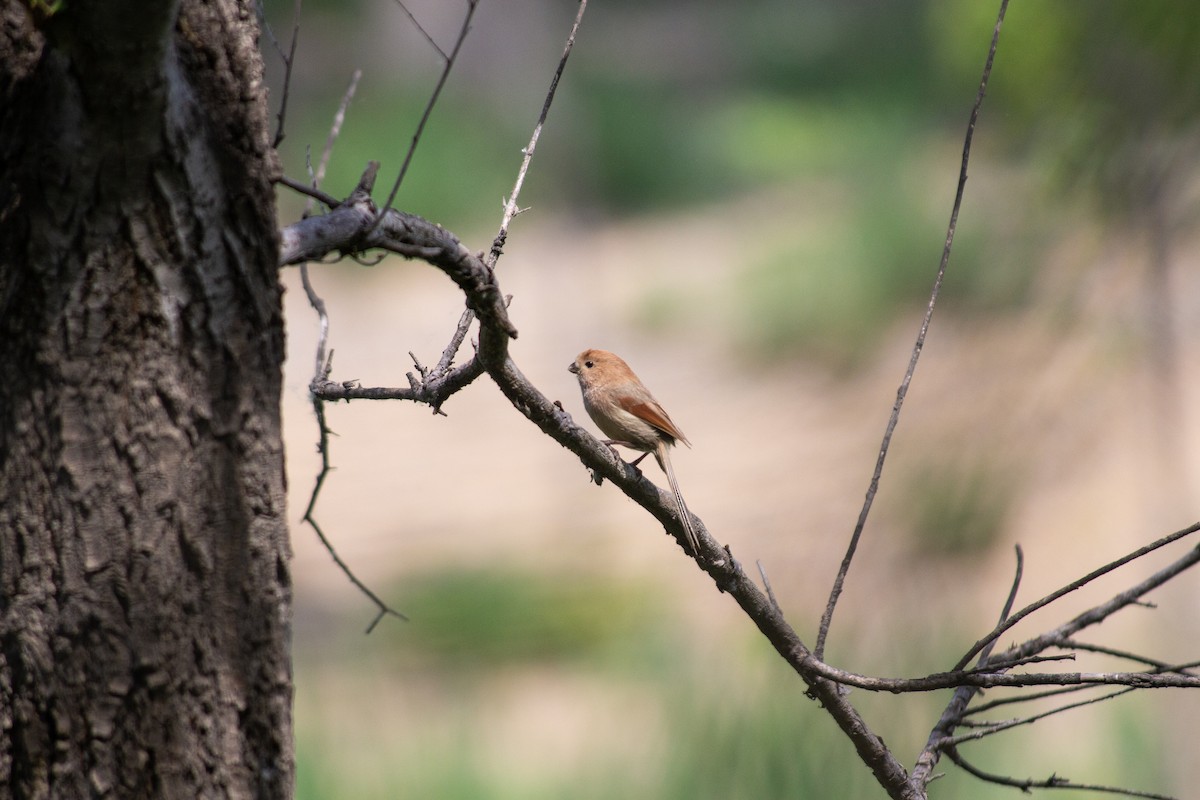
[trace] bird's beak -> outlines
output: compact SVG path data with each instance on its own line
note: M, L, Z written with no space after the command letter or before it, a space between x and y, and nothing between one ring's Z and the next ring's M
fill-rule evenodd
M568 371L574 374L579 374L579 368L576 363L572 362L568 367Z

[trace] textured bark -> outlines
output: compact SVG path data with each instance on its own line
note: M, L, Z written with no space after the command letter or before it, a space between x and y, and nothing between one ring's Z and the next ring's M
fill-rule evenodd
M265 102L253 4L234 0L143 2L37 4L0 0L0 536L0 782L15 798L113 798L289 797L293 779L289 642L290 586L279 400L284 352Z

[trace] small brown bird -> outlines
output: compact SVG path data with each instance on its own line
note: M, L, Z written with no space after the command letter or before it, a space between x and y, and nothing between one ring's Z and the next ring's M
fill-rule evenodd
M698 540L671 465L669 450L677 441L690 447L688 440L624 360L612 353L603 350L589 349L579 354L568 370L578 377L586 411L603 433L612 438L605 442L653 454L668 479L694 555L699 556ZM644 455L632 463L637 464Z

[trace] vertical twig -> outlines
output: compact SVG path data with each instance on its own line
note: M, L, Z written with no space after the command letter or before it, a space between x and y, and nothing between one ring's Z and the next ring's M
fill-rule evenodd
M891 439L898 422L902 406L917 365L931 321L934 309L947 268L965 187L971 146L975 129L994 59L1001 27L1009 0L1002 0L976 99L971 112L965 137L959 178L942 255L931 293L903 380L900 385L886 429L870 484L846 553L836 576L820 625L814 653L818 659L823 659L824 647L835 608L877 492Z
M324 409L325 401L312 394L313 407L319 426L319 437L318 448L321 458L321 467L302 520L310 525L334 561L352 583L377 606L378 611L364 632L370 634L384 616L393 616L404 621L409 621L407 616L389 606L358 578L346 563L342 560L314 517L315 507L326 477L332 470L329 454L329 439L330 431L327 425ZM325 380L331 367L332 355L323 370Z
M321 466L301 521L310 525L331 557L352 584L375 604L378 611L364 632L369 634L386 615L407 621L407 616L389 606L359 579L338 553L314 516L315 509L326 478L332 470L329 442L330 434L325 415L325 401L310 391L319 432L318 449L321 459ZM310 304L318 314L319 329L315 355L314 373L310 388L328 382L332 367L333 352L326 353L330 325L326 305L311 283L307 261L300 265L302 284ZM311 164L311 151L307 157L312 189L317 190L323 178L350 103L356 91L362 72L356 69L335 115L318 165L314 171ZM313 203L311 195L304 212L308 214Z
M328 164L331 159L332 151L344 122L348 107L356 92L357 86L362 76L362 69L355 69L334 117L320 160L312 177L312 185L314 189L318 188L324 177ZM306 215L311 211L312 199L310 198L305 208Z
M391 207L409 167L426 124L454 65L470 27L470 23L478 4L478 0L468 0L468 9L453 49L448 56L435 46L444 59L444 67L436 85L426 105L421 118L413 135L398 175L385 203L378 213L376 223L371 232L373 233Z
M277 116L277 129L272 144L273 149L278 147L285 137L284 131L290 84L298 40L301 5L301 0L295 0L293 11L293 28L290 46L288 55L284 56L280 47L269 27L265 25L265 14L260 2L259 9L269 36L280 54L285 66L285 72L280 106Z
M420 23L412 12L408 8L402 0L395 0L396 3L407 17L411 23L425 39L430 46L435 50L444 61L449 59L447 55Z
M488 266L494 268L501 254L511 221L520 211L517 202L528 169L562 75L573 48L580 25L587 6L587 0L580 0L578 10L559 62L552 79L540 113L529 142L523 150L523 157L513 190L505 204L502 221L487 261Z
M522 151L523 157L513 189L505 203L501 223L486 262L489 268L494 269L501 254L512 219L519 213L518 199L539 139L557 90L558 85L574 45L581 22L587 6L587 0L580 0L579 7L549 87L529 142ZM441 376L447 372L465 337L474 316L472 310L466 309L461 316L452 339L444 350L438 363L432 372L433 376Z

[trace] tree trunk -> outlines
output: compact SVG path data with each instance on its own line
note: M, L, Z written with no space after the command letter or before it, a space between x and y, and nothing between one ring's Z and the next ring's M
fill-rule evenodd
M267 116L253 3L235 0L94 3L0 0L0 783L16 798L290 798L293 780L289 638L291 607L280 408L283 337Z

